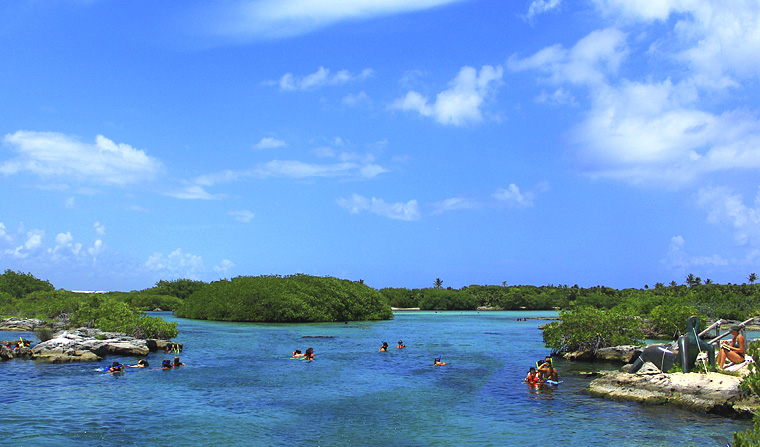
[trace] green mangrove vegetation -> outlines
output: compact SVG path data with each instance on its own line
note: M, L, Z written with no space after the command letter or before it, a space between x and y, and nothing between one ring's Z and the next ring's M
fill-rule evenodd
M118 295L81 293L55 289L48 281L41 280L28 273L23 273L6 270L0 277L0 315L7 317L36 318L46 321L59 323L65 327L92 327L111 332L121 332L141 338L153 338L168 339L178 336L177 324L167 322L160 318L148 316Z
M330 277L320 277L298 274L290 276L277 276L237 277L230 280L215 281L196 291L186 298L181 307L175 312L177 316L188 318L229 321L272 322L320 322L391 319L393 315L390 305L382 294L362 283Z

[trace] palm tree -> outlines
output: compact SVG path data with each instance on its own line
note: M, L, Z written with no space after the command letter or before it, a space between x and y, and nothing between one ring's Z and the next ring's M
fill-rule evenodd
M439 289L443 288L442 287L443 282L442 281L440 278L436 278L434 285L434 288Z
M758 275L755 273L751 273L748 277L748 282L749 280L750 284L754 284L755 280L756 282L758 278Z
M685 282L687 286L691 287L692 286L696 284L696 278L691 272L686 278Z

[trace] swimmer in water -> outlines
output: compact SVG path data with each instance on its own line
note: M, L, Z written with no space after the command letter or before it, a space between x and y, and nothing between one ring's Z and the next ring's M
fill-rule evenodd
M388 343L384 341L380 349L378 350L381 352L386 352L388 347Z
M172 366L175 368L177 368L181 366L186 366L186 364L180 362L180 358L177 356L175 356L174 359Z
M397 347L398 349L402 349L406 347L405 346L402 341L403 340L399 340L398 343Z
M108 372L115 373L119 373L124 372L124 365L123 365L116 361L114 361L112 365L108 370Z
M139 359L136 365L132 365L129 367L134 368L145 368L149 366L149 363L144 359Z
M300 351L302 350L296 349L292 354L292 358L297 358L304 357L304 354Z
M315 357L314 353L313 352L313 348L311 347L309 347L304 354L304 358L308 361L313 361Z
M437 366L442 366L446 365L446 362L442 362L440 357L434 359L434 365Z
M168 370L172 369L172 363L170 360L166 359L162 361L162 364L161 369L164 370Z
M528 374L524 381L525 382L529 384L536 384L541 382L540 376L539 375L535 367L530 367L529 370Z

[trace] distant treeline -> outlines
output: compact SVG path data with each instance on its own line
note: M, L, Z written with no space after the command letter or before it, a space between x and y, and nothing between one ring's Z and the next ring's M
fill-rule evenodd
M760 309L760 285L747 284L739 285L702 284L688 286L671 283L671 285L658 284L653 288L621 290L603 286L584 288L576 286L522 286L473 285L459 289L427 288L422 289L386 288L380 290L393 307L433 310L448 310L473 309L484 307L512 310L526 309L530 310L567 309L584 306L589 306L599 309L617 309L632 315L649 316L660 306L671 307L678 305L692 306L697 313L714 318L745 319Z

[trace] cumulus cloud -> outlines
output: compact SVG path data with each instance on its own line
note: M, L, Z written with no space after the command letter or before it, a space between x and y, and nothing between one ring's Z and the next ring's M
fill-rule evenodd
M601 30L593 31L581 39L571 48L567 49L558 44L543 49L531 56L523 58L513 55L507 60L507 68L513 71L538 70L548 75L543 81L555 84L569 83L578 85L597 86L606 84L608 74L617 72L622 62L628 53L625 33L615 28L609 28Z
M441 124L458 126L483 121L481 108L484 104L496 91L501 82L503 71L501 66L494 66L485 65L479 72L473 67L462 67L456 78L449 83L449 88L437 94L435 102L430 103L428 98L415 91L410 91L403 97L396 100L390 105L391 109L416 112L423 116L432 117Z
M284 38L304 34L339 22L360 20L428 9L462 0L325 0L317 2L309 0L238 0L240 1L220 3L205 7L200 11L199 18L209 32L230 38L247 40Z
M527 19L531 19L535 16L541 14L557 9L561 6L562 0L533 0L529 6L526 16Z
M352 194L350 197L337 199L337 204L342 207L349 210L350 214L357 214L365 211L385 217L398 220L404 220L408 221L417 220L421 217L416 200L411 200L407 202L387 203L383 200L372 197L371 199L357 194Z
M671 238L670 244L667 254L660 262L666 267L677 272L682 276L694 268L717 267L729 265L729 261L717 254L708 256L691 256L687 251L685 247L685 241L683 237L679 235Z
M281 77L277 84L282 91L307 90L314 90L326 86L342 85L350 82L362 80L372 76L374 71L368 68L355 75L346 70L341 70L332 75L328 68L320 67L317 71L308 75L301 77L297 77L291 73L287 73Z
M372 101L365 91L362 91L356 94L351 94L347 95L342 98L342 104L348 107L354 107L359 106L364 104L368 104Z
M0 164L0 173L11 175L23 172L29 172L44 178L60 178L102 184L121 185L132 184L147 180L153 179L162 168L161 162L149 156L143 151L122 143L118 144L101 135L97 136L94 144L84 143L73 137L59 133L49 132L18 131L4 136L3 143L17 153L17 157Z
M167 255L160 253L156 253L150 256L144 265L148 269L158 274L162 277L171 278L183 278L199 280L205 272L204 263L201 256L195 255L188 253L184 253L178 248Z
M708 222L718 226L729 228L733 231L736 242L741 245L750 245L756 247L760 247L760 190L751 206L745 205L743 196L725 187L709 187L700 189L696 196L697 204L703 208L708 214Z
M533 193L522 193L516 184L511 184L506 188L499 188L493 195L496 199L515 207L533 207Z
M223 277L227 276L228 271L232 269L234 267L234 263L233 263L225 258L221 263L213 268L216 273Z
M248 210L234 210L227 213L239 222L248 223L255 217L254 213Z
M287 145L285 141L281 140L271 137L264 137L257 143L252 147L255 149L271 149L283 147Z
M178 190L169 191L165 193L168 196L185 200L215 200L221 197L212 194L205 190L203 182L200 184L190 184Z

